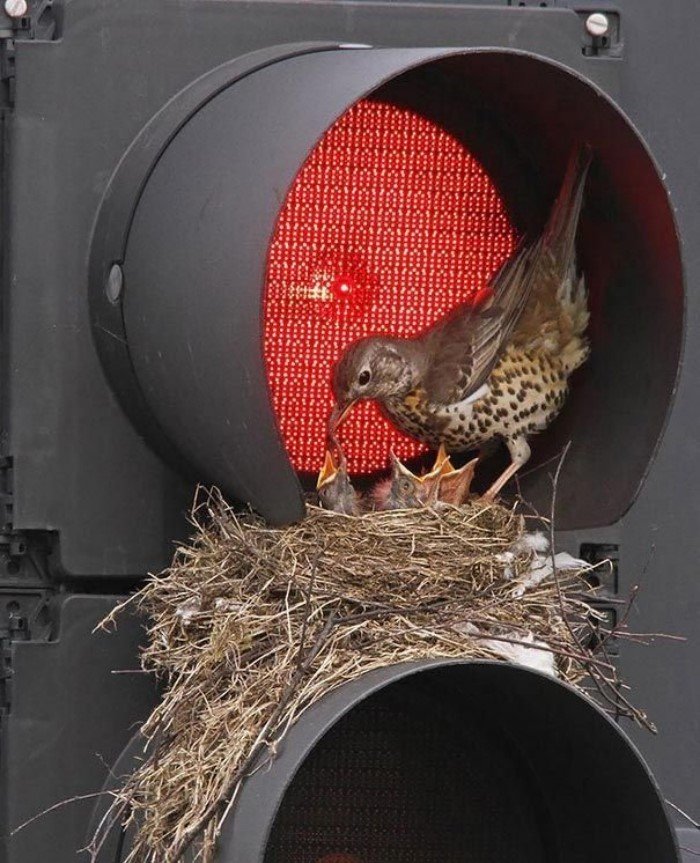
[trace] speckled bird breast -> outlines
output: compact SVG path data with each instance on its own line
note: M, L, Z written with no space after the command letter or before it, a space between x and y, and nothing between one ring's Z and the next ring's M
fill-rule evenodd
M567 374L559 358L543 352L530 352L509 347L500 358L488 381L489 393L468 406L433 406L424 390L416 390L403 399L384 403L382 409L392 422L406 433L436 449L443 442L448 451L457 452L476 448L494 437L512 438L520 434L530 435L547 427L563 406L568 390Z

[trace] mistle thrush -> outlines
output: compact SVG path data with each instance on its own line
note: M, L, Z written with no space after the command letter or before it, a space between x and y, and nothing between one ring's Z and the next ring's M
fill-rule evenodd
M484 302L462 304L414 339L404 339L379 336L360 339L347 349L334 369L333 388L336 404L328 423L332 441L340 422L356 401L372 398L399 429L437 449L442 443L449 453L477 449L495 437L505 440L512 462L485 494L491 501L531 455L527 437L546 428L562 408L567 395L569 375L586 360L590 348L585 333L588 321L587 293L576 264L575 239L591 155L587 147L572 153L560 191L541 237L532 243L523 242L492 280Z

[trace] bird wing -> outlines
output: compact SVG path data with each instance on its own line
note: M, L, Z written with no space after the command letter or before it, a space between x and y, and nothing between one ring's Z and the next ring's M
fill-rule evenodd
M421 384L432 404L441 406L470 402L470 397L483 387L499 357L502 348L507 342L530 294L534 262L540 253L541 240L533 245L522 243L514 255L506 261L491 282L489 299L476 307L472 304L461 306L448 315L423 336L427 356L430 360Z

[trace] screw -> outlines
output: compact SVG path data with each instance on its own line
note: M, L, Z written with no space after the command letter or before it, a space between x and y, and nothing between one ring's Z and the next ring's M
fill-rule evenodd
M587 31L592 37L599 38L606 36L609 32L610 24L608 17L604 13L599 12L590 14L586 19L585 25Z
M4 8L7 15L13 18L20 18L27 14L28 6L26 0L5 0Z
M121 266L115 262L111 268L105 284L105 292L110 302L115 304L119 301L123 288L123 272Z

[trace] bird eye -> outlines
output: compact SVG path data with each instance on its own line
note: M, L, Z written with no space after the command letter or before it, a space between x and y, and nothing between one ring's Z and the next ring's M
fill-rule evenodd
M402 479L400 485L402 492L406 493L410 492L412 487L411 482L407 479Z
M360 386L364 386L368 384L371 378L371 374L369 370L365 369L361 371L358 377L358 383Z

